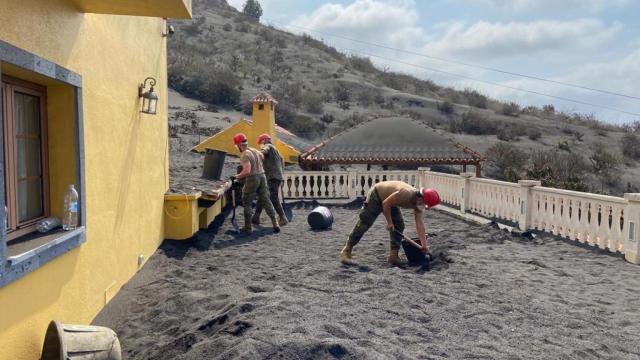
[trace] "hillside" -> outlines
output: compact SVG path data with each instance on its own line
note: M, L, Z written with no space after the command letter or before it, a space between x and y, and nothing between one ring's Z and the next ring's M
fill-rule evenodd
M183 95L203 102L198 117L207 118L206 113L227 112L238 114L242 111L249 115L247 100L260 90L270 91L280 102L277 114L277 123L305 139L311 144L360 122L375 114L405 115L423 121L433 127L447 131L455 140L490 156L488 176L513 180L524 177L536 177L544 180L547 185L617 194L629 191L637 191L640 186L640 170L638 166L640 142L637 136L622 128L604 124L587 115L559 113L548 105L544 109L501 103L471 90L460 91L406 75L378 69L366 58L347 56L307 35L300 36L266 26L247 18L222 0L194 0L194 19L190 21L171 21L177 32L169 39L169 72L170 86ZM619 162L612 170L605 166L614 163ZM172 104L174 114L181 107ZM172 116L172 124L176 125L176 117Z

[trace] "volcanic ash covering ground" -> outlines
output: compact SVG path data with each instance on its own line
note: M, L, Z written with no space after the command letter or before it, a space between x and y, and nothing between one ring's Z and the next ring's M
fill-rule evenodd
M360 266L347 267L340 264L337 257L357 214L357 206L330 207L335 219L332 230L314 232L306 225L311 206L295 208L293 222L274 235L268 226L258 228L253 236L238 238L227 232L232 229L229 219L191 242L167 241L96 319L94 324L112 327L119 336L126 359L459 359L467 358L504 359L536 358L541 359L638 359L640 355L640 295L640 267L626 263L623 259L546 236L530 240L517 238L492 227L476 225L437 211L426 211L425 219L434 252L448 255L437 257L429 273L412 267L402 269L385 264L389 243L381 216L353 252ZM405 212L406 234L415 235L412 213ZM238 208L238 221L242 226L242 208Z

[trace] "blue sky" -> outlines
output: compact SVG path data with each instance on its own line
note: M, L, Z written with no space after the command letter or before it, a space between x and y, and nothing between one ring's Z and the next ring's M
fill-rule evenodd
M346 52L375 55L370 58L379 66L433 80L438 83L459 88L470 87L491 96L525 105L555 104L556 108L569 112L593 113L603 120L617 123L640 119L639 116L558 100L429 71L425 67L449 72L486 81L601 105L640 114L640 100L619 97L438 61L417 55L422 54L490 67L640 97L640 0L435 0L429 1L407 0L337 0L331 1L259 0L264 10L262 22L295 32L306 32ZM355 42L332 36L337 35L416 53L412 54ZM230 4L240 8L245 0L229 0Z

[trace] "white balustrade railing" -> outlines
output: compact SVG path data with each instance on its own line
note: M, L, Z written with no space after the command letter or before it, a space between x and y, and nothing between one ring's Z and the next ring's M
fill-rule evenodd
M622 198L542 187L539 182L526 180L515 183L476 178L470 173L455 175L432 172L425 168L414 171L352 171L286 172L283 190L285 198L294 199L353 199L365 195L374 184L387 180L400 180L417 187L430 187L438 190L443 204L459 209L461 213L470 212L491 219L506 221L515 224L522 230L537 230L624 254L627 260L636 264L640 263L640 194L627 194Z
M516 223L519 221L520 211L520 187L518 184L479 178L469 178L468 199L468 211L485 217L505 220Z
M625 221L628 204L627 199L614 197L541 187L536 187L531 190L532 198L532 211L531 226L536 229L573 240L592 245L614 252L620 252L624 249L625 236L628 232L629 220Z
M461 183L465 180L457 175L429 172L424 172L421 187L437 189L442 203L455 207L460 207L463 195L461 189Z

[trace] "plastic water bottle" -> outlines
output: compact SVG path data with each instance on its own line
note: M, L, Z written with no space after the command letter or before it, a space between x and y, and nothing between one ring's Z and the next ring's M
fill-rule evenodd
M78 194L72 183L69 187L64 199L64 210L63 225L62 223L63 230L73 230L77 228L78 222Z

